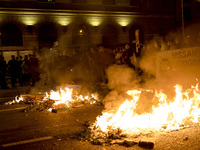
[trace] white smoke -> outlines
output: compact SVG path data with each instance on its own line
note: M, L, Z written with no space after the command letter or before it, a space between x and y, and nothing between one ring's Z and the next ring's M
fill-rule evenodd
M177 68L169 67L163 68L163 73L167 76L162 76L159 79L157 73L158 66L160 66L159 62L157 62L157 55L163 51L169 52L179 50L179 51L183 50L187 51L187 49L194 49L194 47L200 46L200 30L197 25L193 25L185 29L185 36L186 37L182 38L182 32L172 32L165 36L167 37L156 37L147 43L145 43L144 47L140 61L140 67L143 72L139 77L136 72L131 68L124 65L114 65L108 68L107 72L108 82L108 86L111 90L103 100L105 107L105 111L116 111L123 102L127 99L129 100L130 98L126 93L127 90L131 90L141 88L146 89L161 90L168 95L169 98L174 96L174 85L179 84L183 86L183 90L190 88L191 85L196 85L197 81L200 76L200 72L198 68L191 69L193 66L189 67L190 69L185 69L185 65L181 65ZM153 96L143 92L140 99L137 103L137 113L142 113L146 111L150 111L153 104L150 100ZM173 65L174 61L169 60L172 66L173 66L178 64L174 64ZM195 60L198 64L200 62ZM200 48L198 48L200 54ZM184 61L184 58L180 61ZM200 65L196 65L197 67ZM193 57L190 58L193 59Z

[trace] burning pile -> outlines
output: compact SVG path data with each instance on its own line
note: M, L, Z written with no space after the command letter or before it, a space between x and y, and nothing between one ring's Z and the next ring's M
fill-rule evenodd
M6 105L10 104L21 103L30 104L30 105L25 111L33 110L37 110L41 111L46 109L50 111L54 111L59 109L66 108L74 107L78 107L83 104L90 103L88 104L93 104L97 102L98 101L97 97L98 96L93 94L89 95L84 95L80 94L81 92L77 89L70 87L67 86L67 87L60 88L55 90L50 90L50 92L43 93L43 94L32 95L30 94L17 96L16 95L15 100L7 102Z
M195 123L198 123L198 119L200 114L200 92L197 84L184 92L182 92L182 88L179 84L175 86L175 90L176 94L173 100L169 100L166 94L161 91L141 90L134 90L126 92L133 98L130 100L126 100L120 106L116 112L111 111L109 112L103 112L102 115L96 118L96 122L92 125L88 129L90 133L89 140L93 143L115 143L116 139L133 138L139 137L141 135L151 135L156 132L161 131L168 131L176 130L187 127ZM138 113L138 108L141 100L142 93L145 92L154 93L152 100L148 99L153 104L150 111L146 109L146 111L142 113Z

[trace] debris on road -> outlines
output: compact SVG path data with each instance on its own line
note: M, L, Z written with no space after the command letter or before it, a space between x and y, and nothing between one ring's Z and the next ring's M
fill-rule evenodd
M24 112L33 111L42 111L47 110L53 113L57 113L58 110L72 108L77 108L81 107L85 104L94 104L98 102L99 102L97 96L93 95L95 94L87 95L82 95L76 88L75 90L71 88L65 87L67 88L61 89L61 88L55 91L52 90L49 92L38 94L26 94L18 96L15 97L15 100L4 103L7 105L12 105L18 103L28 104L29 105L24 111Z
M139 141L138 146L149 149L152 149L154 146L154 142L144 141Z

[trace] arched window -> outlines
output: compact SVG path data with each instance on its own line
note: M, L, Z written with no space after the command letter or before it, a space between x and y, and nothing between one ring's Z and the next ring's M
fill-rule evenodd
M1 36L2 46L23 46L23 42L22 33L20 29L19 29L17 25L13 24L6 24L2 27L1 32Z
M46 25L43 25L39 28L38 33L38 37L39 47L40 49L44 47L49 48L53 47L54 43L55 42L56 42L58 38L58 34L57 31L53 25L49 24L44 24Z
M118 34L116 28L111 25L108 25L103 29L102 42L105 47L112 48L116 47L118 43Z

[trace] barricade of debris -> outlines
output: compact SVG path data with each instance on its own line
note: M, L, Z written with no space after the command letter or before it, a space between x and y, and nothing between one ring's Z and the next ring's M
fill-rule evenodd
M50 90L52 91L38 94L28 94L17 96L16 95L15 100L4 103L7 105L9 105L19 103L27 104L29 105L25 110L25 112L30 111L39 111L48 110L48 111L56 113L57 111L58 110L79 107L83 106L85 104L94 104L98 102L98 98L92 94L88 96L84 96L77 92L77 90L75 90L67 88L68 89L60 89L56 91Z
M120 128L113 129L112 127L108 127L106 132L103 132L100 128L100 127L95 125L95 123L86 121L85 124L86 127L87 125L87 129L86 129L77 135L78 140L87 141L95 145L112 145L117 144L121 146L130 147L137 145L140 147L147 149L153 149L155 144L154 140L153 140L157 133L158 134L163 133L163 134L175 131L177 131L177 128L176 130L172 129L168 131L167 129L165 132L165 126L162 127L160 131L154 131L148 130L150 131L144 130L140 132L136 132L134 135L124 134ZM183 126L179 128L179 130L190 127L188 126ZM187 137L186 139L183 140L187 140Z
M97 129L92 128L95 126L91 126L89 127L77 135L76 136L79 140L86 141L87 141L95 145L106 145L108 146L116 144L121 145L119 146L131 147L135 145L137 145L140 147L147 149L153 149L154 147L154 142L150 140L148 140L148 137L152 137L153 135L153 133L149 133L145 134L142 133L132 136L125 134L123 134L121 129L111 129L107 132L104 132L100 129L95 128ZM140 137L147 137L145 140ZM86 122L85 125L88 126L90 125Z
M53 107L53 104L56 102L53 100L49 100L51 99L45 100L44 101L45 95L46 94L26 94L24 95L16 96L14 100L13 101L9 101L4 104L7 105L22 104L26 104L28 105L26 109L25 108L24 112L31 111L41 111L46 110Z
M24 95L16 96L14 100L6 102L5 105L12 105L17 103L32 104L34 105L39 102L42 102L45 96L45 94L26 94Z

